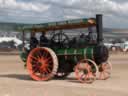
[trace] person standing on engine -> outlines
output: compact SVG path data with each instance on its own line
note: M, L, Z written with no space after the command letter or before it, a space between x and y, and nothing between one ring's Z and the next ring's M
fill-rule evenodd
M46 34L45 32L42 32L42 35L40 37L40 45L41 47L45 46L49 46L48 45L49 40L47 39Z
M89 43L93 44L96 43L97 39L96 29L93 28L95 27L88 27L88 31L89 31L88 35Z
M35 33L33 32L31 33L30 44L30 50L37 47L38 43L38 41L36 37L35 38Z

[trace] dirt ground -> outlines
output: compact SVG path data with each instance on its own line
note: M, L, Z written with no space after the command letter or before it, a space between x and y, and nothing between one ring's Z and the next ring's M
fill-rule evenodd
M110 59L111 62L113 66L112 75L110 79L106 80L97 80L92 84L82 84L78 82L75 78L74 74L71 74L67 79L63 80L58 80L54 79L47 82L39 81L35 81L30 78L26 69L24 69L23 64L18 55L0 55L0 96L128 96L128 54L111 54Z

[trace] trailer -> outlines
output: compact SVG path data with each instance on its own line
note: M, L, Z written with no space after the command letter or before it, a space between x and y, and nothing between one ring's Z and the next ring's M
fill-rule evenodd
M91 83L95 81L96 79L105 80L109 78L111 74L112 66L110 62L108 61L109 55L108 49L104 46L103 41L103 31L102 16L103 15L100 14L96 15L96 18L86 18L71 20L60 21L47 23L39 24L35 24L27 26L23 26L22 28L23 32L23 44L22 48L21 55L22 60L26 63L26 67L29 73L31 78L38 81L47 81L53 78L53 77L58 78L64 78L68 76L71 72L75 72L75 75L78 80L83 83ZM26 43L25 37L27 32L31 33L30 34L30 38L28 39L30 48L28 49L25 47ZM33 39L31 39L37 35L35 34L38 34L37 38L36 36L37 41ZM40 35L39 37L39 34L39 33L44 36L42 40ZM81 33L79 29L84 29Z

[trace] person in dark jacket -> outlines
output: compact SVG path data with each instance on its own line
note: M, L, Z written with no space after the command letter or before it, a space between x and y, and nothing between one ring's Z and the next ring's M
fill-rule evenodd
M36 33L32 32L30 40L30 50L37 47L38 43L38 41L36 37L35 38L35 34Z
M49 40L47 39L46 34L45 32L42 32L42 35L40 37L40 45L41 47L45 46L49 46L48 45Z

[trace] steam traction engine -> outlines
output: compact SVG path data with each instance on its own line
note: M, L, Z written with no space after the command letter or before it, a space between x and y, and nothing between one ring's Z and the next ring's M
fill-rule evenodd
M23 34L23 45L25 46L25 40L24 35L25 37L25 31L28 30L35 33L40 32L46 32L44 33L52 32L47 36L50 38L48 43L43 46L38 45L34 48L33 49L29 49L29 51L25 51L25 47L22 48L24 49L22 53L22 59L26 62L27 66L27 69L31 77L35 80L39 80L46 81L52 79L53 77L60 78L64 78L74 71L77 79L82 82L88 83L92 83L97 78L101 80L104 80L109 78L110 76L112 67L108 60L109 55L108 50L103 44L103 32L102 19L102 15L96 15L96 18L82 19L65 21L48 23L42 24L36 24L31 27L32 26L26 27L24 27ZM90 33L88 35L84 36L84 34L83 34L77 38L75 37L70 39L68 35L64 32L61 30L66 30L84 28L88 28L88 29L92 28L94 27L96 28L95 33L91 32L93 30L89 30ZM59 29L59 32L55 32L58 31ZM74 33L71 34L75 34L75 31ZM25 54L27 55L23 55L23 54Z

